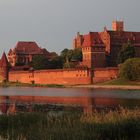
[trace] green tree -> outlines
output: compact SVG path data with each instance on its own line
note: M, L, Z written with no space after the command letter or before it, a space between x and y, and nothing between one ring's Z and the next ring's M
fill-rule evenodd
M64 49L61 53L61 55L60 55L62 59L64 69L65 68L71 68L75 67L73 61L82 61L82 53L81 49L73 49L75 50L69 49L71 50L67 49Z
M60 56L57 56L49 60L48 67L48 69L59 69L63 68L63 65L62 60Z
M72 57L73 51L74 50L65 49L63 50L62 51L60 55L62 59L63 64L63 68L70 68L70 62Z
M82 61L82 52L81 48L76 48L78 49L74 49L73 52L72 56L72 60L77 61Z
M37 55L33 57L32 61L29 65L33 67L35 70L44 69L48 68L48 60L45 56L41 55Z
M121 65L119 71L119 76L122 78L130 80L140 80L140 58L130 58L132 59L128 59L122 64Z
M135 56L135 50L133 46L132 46L130 42L127 43L122 46L122 48L120 52L119 51L117 62L118 64L122 63L129 58L134 58Z
M63 63L66 62L66 58L69 50L66 48L63 50L62 50L60 55L63 61Z

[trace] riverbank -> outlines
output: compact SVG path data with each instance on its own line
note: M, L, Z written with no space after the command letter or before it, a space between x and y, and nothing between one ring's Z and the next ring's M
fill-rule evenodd
M64 85L54 84L32 84L26 83L12 82L2 82L4 83L0 83L0 87L45 87L48 88L46 87L52 88L50 87L54 88L56 87L59 88L64 88L65 86Z
M87 88L102 89L121 89L136 90L140 90L140 81L131 81L124 79L115 79L113 80L107 81L105 82L92 84L90 85L78 85L72 86L70 87L81 88Z
M140 86L124 85L77 85L75 86L70 86L68 87L79 88L87 88L100 89L124 89L127 90L125 89L132 90L140 90Z
M101 89L123 89L128 90L126 89L131 90L140 90L140 81L130 81L123 79L114 79L116 80L105 81L107 82L98 83L87 85L66 85L50 84L33 84L14 82L10 82L0 83L0 87L39 87L54 88L86 88Z

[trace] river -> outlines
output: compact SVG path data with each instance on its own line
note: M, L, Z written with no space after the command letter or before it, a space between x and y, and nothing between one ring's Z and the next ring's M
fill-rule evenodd
M35 105L45 105L47 108L47 112L49 108L50 109L64 109L64 106L71 106L71 108L81 108L86 112L90 112L94 109L111 108L115 108L119 106L131 108L136 107L140 107L140 90L118 90L100 89L80 88L52 88L32 87L10 87L6 88L0 88L0 109L2 113L4 113L11 112L9 113L20 111L33 111L32 106Z

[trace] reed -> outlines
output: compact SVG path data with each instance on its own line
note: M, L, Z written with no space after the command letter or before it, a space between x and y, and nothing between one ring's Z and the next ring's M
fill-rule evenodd
M121 108L119 110L106 112L100 112L100 113L96 111L91 114L85 114L73 112L59 114L47 113L27 113L12 115L1 115L0 118L0 135L3 139L4 140L6 139L11 140L139 140L140 138L140 109L138 108L132 110Z

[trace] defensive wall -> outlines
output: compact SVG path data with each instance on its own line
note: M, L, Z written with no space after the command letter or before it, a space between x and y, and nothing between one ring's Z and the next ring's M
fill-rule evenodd
M66 70L60 69L56 69L58 70L45 70L27 71L10 71L9 74L9 81L14 82L28 83L45 84L59 84L68 85L85 84L90 84L91 82L91 78L90 78L91 73L90 73L91 71L87 69L70 69Z
M93 83L96 83L106 81L113 79L116 79L118 76L118 71L119 71L117 67L109 67L105 68L98 68L94 69Z
M68 69L46 70L27 71L9 71L9 81L12 82L30 83L43 84L56 84L69 85L86 84L90 84L98 82L106 81L112 79L117 78L118 72L118 68L100 68L92 70L85 68L81 69Z

